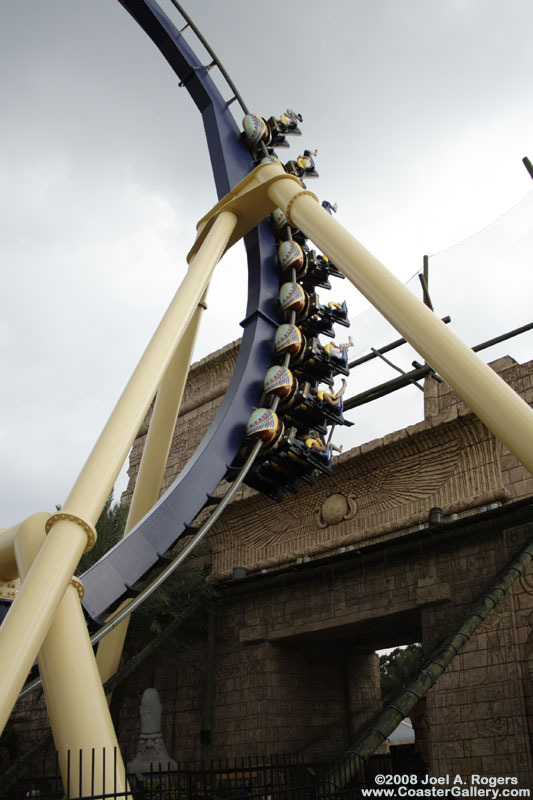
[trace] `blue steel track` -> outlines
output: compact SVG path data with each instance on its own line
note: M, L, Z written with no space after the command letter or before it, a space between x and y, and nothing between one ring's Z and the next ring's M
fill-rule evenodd
M100 625L108 611L127 596L132 586L152 569L186 531L226 473L242 445L246 422L261 396L264 376L271 363L273 335L278 325L276 306L279 283L277 270L276 245L269 221L264 221L244 238L248 264L248 301L241 346L232 378L216 417L192 458L172 485L151 510L132 530L129 535L108 552L82 576L85 591L83 606L88 616ZM218 198L222 198L249 173L253 166L252 159L226 101L183 36L154 0L119 0L156 45L191 96L202 116ZM201 208L199 218L206 212Z

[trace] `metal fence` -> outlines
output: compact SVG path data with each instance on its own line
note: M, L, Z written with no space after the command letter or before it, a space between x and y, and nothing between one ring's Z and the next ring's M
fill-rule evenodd
M89 800L101 800L125 798L129 800L319 800L326 797L350 800L362 797L360 789L375 786L374 778L378 774L416 774L422 777L426 772L425 765L418 757L411 755L400 757L394 755L372 756L367 763L360 762L357 776L346 786L336 775L334 762L309 762L293 755L281 755L213 761L208 765L193 762L179 763L176 769L169 770L162 768L148 773L127 775L130 792L117 788L124 783L124 775L118 775L114 754L93 752L88 755L69 753L65 780L70 789L65 793L57 759L43 758L40 763L24 764L18 771L8 770L0 779L0 799L5 800L69 800L74 797ZM95 791L100 786L103 765L105 792Z

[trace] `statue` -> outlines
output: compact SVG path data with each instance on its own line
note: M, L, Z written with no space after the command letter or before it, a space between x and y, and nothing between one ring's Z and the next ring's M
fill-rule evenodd
M161 704L157 690L153 688L149 688L144 691L140 707L141 730L135 759L128 763L127 770L131 773L148 773L152 771L164 771L177 769L177 762L168 756L161 730Z

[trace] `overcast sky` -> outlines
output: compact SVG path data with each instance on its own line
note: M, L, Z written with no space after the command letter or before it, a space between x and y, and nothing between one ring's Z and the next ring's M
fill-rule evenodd
M184 274L186 254L194 239L195 224L216 201L200 116L158 51L116 0L19 0L0 4L1 68L0 227L1 298L0 337L0 483L2 527L63 502L134 366ZM533 230L533 184L520 160L527 154L533 159L533 108L531 100L533 5L529 0L292 0L280 6L232 0L190 0L185 6L226 67L250 108L267 117L290 106L304 115L303 134L281 158L295 157L299 148L317 148L318 179L307 187L340 207L336 218L404 282L422 267L422 255L430 254L431 291L438 314L452 314L454 330L470 345L531 321ZM238 337L244 304L243 248L239 245L223 260L214 284L196 358ZM420 392L411 387L356 414L350 442L363 442L421 418ZM395 339L367 314L354 321L355 352ZM525 336L486 352L485 361L509 352L521 362L533 357L533 338ZM387 366L384 372L358 373L351 378L351 393L395 375ZM351 317L366 307L356 291L337 281L329 298L348 296ZM405 348L393 357L405 369L414 356ZM231 300L228 285L243 287Z

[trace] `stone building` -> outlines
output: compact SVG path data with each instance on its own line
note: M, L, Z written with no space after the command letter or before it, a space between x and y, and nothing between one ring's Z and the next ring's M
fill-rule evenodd
M533 525L533 478L444 384L428 379L425 385L425 420L337 456L333 474L277 504L244 486L210 533L211 570L220 587L219 597L211 607L207 630L190 635L188 660L178 660L166 647L154 654L127 682L118 725L121 746L132 755L139 736L139 707L143 691L152 685L161 693L163 736L170 756L178 761L284 753L327 759L343 753L357 731L381 706L377 649L419 641L427 654L451 632L530 536ZM521 787L533 786L531 727L533 720L533 568L529 568L477 630L428 695L412 711L418 747L432 774L516 776ZM166 490L195 448L215 414L232 371L239 347L235 342L192 366L164 481ZM530 404L533 399L533 361L520 365L507 356L491 365ZM28 746L48 727L43 701L35 698L14 710L15 727L24 728ZM129 485L124 500L131 496L147 430L146 420L131 452ZM442 524L429 525L430 508L442 508Z
M333 477L324 479L277 504L245 487L211 532L212 572L220 583L220 597L211 613L209 631L198 640L200 668L177 671L167 658L157 658L137 675L122 711L120 737L131 747L136 735L136 708L148 677L163 695L165 740L174 759L300 753L307 757L331 758L346 748L355 732L381 706L377 649L421 641L427 654L452 631L531 534L533 478L458 399L448 386L428 379L425 386L425 420L342 454L336 459ZM533 570L528 570L478 629L414 713L418 747L433 774L481 774L519 777L521 787L533 785L530 728L533 710ZM171 484L214 416L236 359L237 342L193 365L169 460L164 488ZM530 404L533 398L533 361L520 365L507 356L491 365ZM145 423L132 451L127 499L132 493L147 427ZM429 510L442 508L443 523L429 525Z

